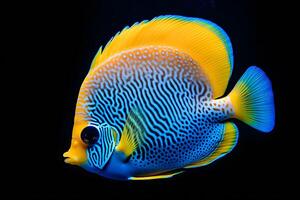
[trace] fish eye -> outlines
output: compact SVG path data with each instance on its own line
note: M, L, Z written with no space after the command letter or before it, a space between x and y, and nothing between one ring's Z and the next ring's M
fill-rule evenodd
M87 126L86 129L85 127L81 133L81 138L83 142L89 145L93 145L94 144L98 141L99 135L98 129L92 126Z

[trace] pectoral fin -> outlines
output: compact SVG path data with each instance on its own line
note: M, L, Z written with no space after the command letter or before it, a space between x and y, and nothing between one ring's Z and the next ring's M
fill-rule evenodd
M226 122L224 125L224 130L223 128L224 136L218 147L217 147L213 153L212 153L207 157L196 162L190 164L185 167L186 168L194 168L199 167L210 164L210 163L223 156L230 152L233 149L237 142L238 136L238 130L234 123L230 122Z
M116 148L116 150L121 152L124 153L125 157L128 158L141 144L142 143L145 132L145 130L143 124L143 117L140 112L135 109L129 112L121 137L120 141Z

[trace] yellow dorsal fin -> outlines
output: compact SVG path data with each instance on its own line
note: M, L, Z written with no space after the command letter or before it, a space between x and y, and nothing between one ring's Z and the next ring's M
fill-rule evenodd
M224 135L223 139L220 143L216 150L207 157L189 165L184 168L192 168L199 167L210 164L210 163L223 156L230 152L233 149L237 142L238 136L238 130L234 123L230 122L226 122L224 125Z
M136 149L141 143L142 142L145 131L143 127L142 121L143 119L141 114L136 110L132 109L129 113L123 130L122 133L120 141L116 148L117 151L120 151L124 153L126 157L129 157Z
M219 97L223 95L227 86L233 67L233 60L231 43L225 32L215 24L209 21L197 18L184 17L180 16L166 15L168 16L160 16L155 18L150 21L144 21L125 28L113 38L109 41L104 50L100 49L97 54L92 63L91 70L95 69L98 66L112 56L123 51L144 46L156 46L154 45L173 47L190 55L195 60L196 60L208 77L212 86L213 92L215 98Z
M178 171L180 172L166 173L165 173L157 175L150 176L138 177L130 177L129 180L148 180L161 179L170 178L174 176L182 173L184 171Z

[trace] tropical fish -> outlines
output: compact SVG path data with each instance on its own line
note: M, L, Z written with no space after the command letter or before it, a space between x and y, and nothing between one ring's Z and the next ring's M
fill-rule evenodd
M144 180L164 178L169 178L188 169L207 165L229 153L235 146L238 140L238 129L231 119L235 118L264 133L270 132L273 128L275 115L272 87L270 80L260 68L253 66L249 67L228 95L224 95L234 66L232 46L229 37L221 28L212 22L203 19L169 15L156 17L150 21L144 21L125 28L111 39L104 49L100 48L93 61L90 69L80 89L77 103L70 150L64 154L66 163L79 166L89 171L108 178L120 180Z

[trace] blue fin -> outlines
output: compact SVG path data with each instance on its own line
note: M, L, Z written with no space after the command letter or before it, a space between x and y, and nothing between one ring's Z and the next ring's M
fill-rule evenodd
M258 67L252 66L247 69L247 70L240 79L232 91L229 95L234 111L234 117L244 122L254 128L259 130L263 132L270 132L274 128L275 120L275 116L274 101L272 87L271 83L269 79L265 73Z

